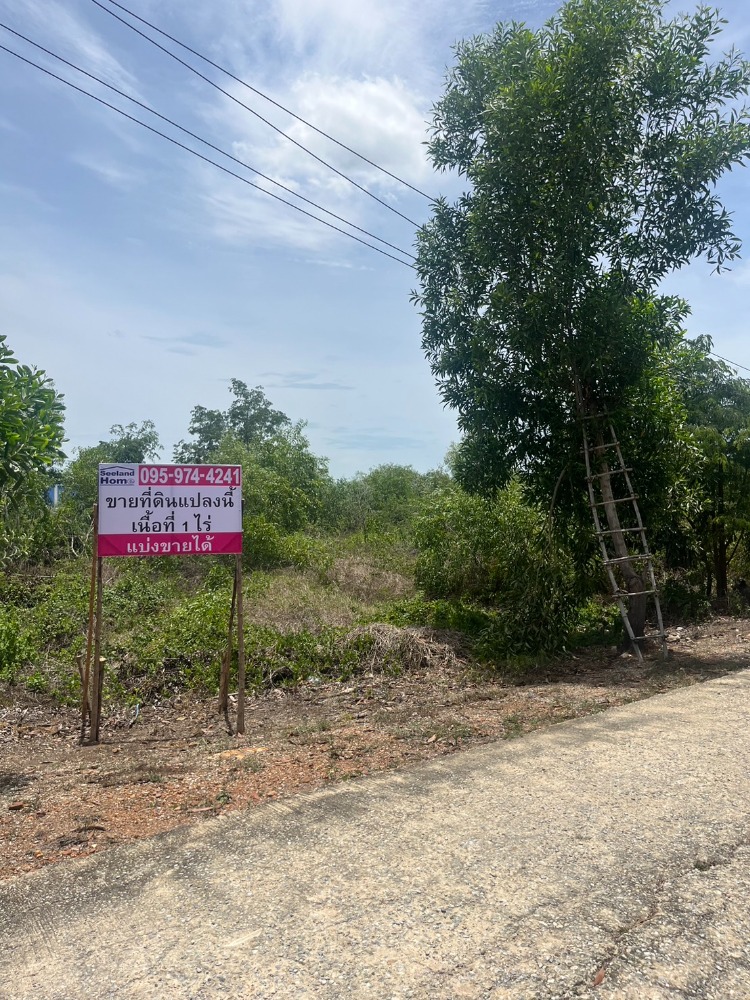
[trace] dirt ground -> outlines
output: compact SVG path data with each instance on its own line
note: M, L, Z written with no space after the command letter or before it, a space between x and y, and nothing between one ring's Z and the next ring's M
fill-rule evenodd
M426 655L399 676L373 670L340 684L311 680L292 690L278 689L247 699L245 737L231 735L213 700L186 694L138 709L105 708L100 746L79 746L80 713L31 695L0 687L0 879L85 855L228 811L256 806L330 783L397 768L494 740L518 737L536 729L712 678L750 665L750 619L718 618L708 623L669 631L669 660L648 657L643 664L612 649L590 649L539 669L519 682L476 673L444 637L421 638Z

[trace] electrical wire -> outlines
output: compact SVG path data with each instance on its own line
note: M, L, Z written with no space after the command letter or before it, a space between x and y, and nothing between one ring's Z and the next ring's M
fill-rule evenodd
M416 261L414 255L340 216L263 173L237 157L186 128L97 76L57 54L0 21L0 27L81 74L91 79L186 134L293 196L371 238Z
M374 245L294 204L256 184L245 177L207 157L163 132L132 116L121 109L11 49L1 44L0 49L51 77L146 129L225 173L238 179L243 183L288 206L296 211L405 266L414 269L414 265Z
M194 67L167 48L97 0L90 0L99 8L123 24L199 77L215 89L243 108L314 159L388 210L418 229L420 224L407 216L370 191L365 187L302 144L290 136L280 128Z
M433 197L336 138L308 121L266 94L203 54L115 0L109 0L109 3L123 11L133 18L198 58L250 91L286 113L312 130L358 158L431 202L436 201Z
M707 352L707 353L716 358L725 362L733 367L741 369L750 372L750 367L743 365L722 356L711 351Z

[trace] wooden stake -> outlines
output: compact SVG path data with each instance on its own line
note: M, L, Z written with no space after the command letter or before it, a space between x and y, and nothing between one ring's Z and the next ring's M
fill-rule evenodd
M219 712L226 715L228 711L228 701L229 679L231 667L233 642L232 644L234 620L237 592L237 574L235 570L233 584L228 631L228 644L222 659L220 680L219 703Z
M80 743L84 744L86 723L89 712L89 688L90 672L94 625L94 604L96 588L96 573L98 553L98 504L95 504L93 510L93 541L88 618L87 640L84 671L81 680L82 684L81 701L81 722Z
M98 744L100 736L100 725L103 679L101 655L102 586L102 558L98 557L96 561L96 610L92 680L90 727L90 743Z
M245 692L245 667L244 634L243 582L242 573L242 554L237 554L236 559L236 595L238 642L238 684L237 707L237 734L244 734L245 730L244 710Z

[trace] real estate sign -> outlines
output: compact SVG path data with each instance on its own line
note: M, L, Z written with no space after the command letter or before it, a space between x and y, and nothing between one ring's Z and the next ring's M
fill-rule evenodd
M238 554L242 552L242 466L224 465L150 465L124 464L99 464L98 483L98 557L127 556L202 555Z

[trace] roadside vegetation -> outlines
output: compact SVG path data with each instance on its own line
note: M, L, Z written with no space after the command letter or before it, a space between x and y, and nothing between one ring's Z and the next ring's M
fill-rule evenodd
M443 399L457 411L463 438L447 454L445 468L424 472L389 463L347 479L332 478L325 458L312 453L303 425L275 408L262 389L233 378L226 411L197 405L173 460L243 465L245 609L248 686L258 689L348 678L377 664L382 671L407 671L436 635L468 662L511 677L583 644L619 644L623 630L608 593L588 507L581 430L585 421L594 441L614 425L638 490L667 620L678 623L745 606L750 563L750 384L714 354L710 337L687 335L688 303L660 292L662 278L698 257L721 270L738 257L740 245L714 186L723 173L750 156L750 114L738 104L750 87L750 66L735 51L711 63L711 46L723 23L706 7L668 22L658 0L568 0L553 21L535 33L514 22L457 47L455 68L435 109L429 153L436 168L457 170L468 191L453 207L440 199L418 237L416 300L423 313L423 346ZM151 462L163 453L152 421L116 426L96 445L62 456L64 404L45 374L17 361L0 336L0 680L71 703L80 697L77 662L84 648L98 462ZM103 641L106 700L142 704L182 690L216 691L233 587L231 564L219 558L110 559L106 564ZM604 506L633 610L643 586L610 490ZM612 473L601 444L595 477L609 484ZM46 499L53 486L61 490L56 507Z
M245 510L245 634L248 688L289 687L303 680L343 680L372 669L398 674L423 655L425 638L435 637L478 667L512 677L579 645L619 642L621 627L589 538L577 536L530 497L521 475L490 497L465 492L447 468L423 474L398 465L382 466L348 480L332 480L324 461L310 452L303 428L285 419L272 428L258 419L246 434L225 426L207 460L242 462ZM157 456L160 442L152 423L112 428L110 437L46 471L40 467L20 493L7 498L4 532L9 539L0 574L0 679L9 691L17 685L72 705L81 698L77 659L84 653L97 464L101 461L149 461ZM226 642L233 573L231 558L107 559L106 563L102 653L106 660L105 700L109 703L144 705L187 690L206 695L217 691L221 658ZM706 425L697 434L686 422L683 477L659 554L667 613L675 620L695 620L711 611L711 512L702 501L708 457L698 450ZM257 406L270 406L262 394L250 397L238 381L233 396L246 402L248 426ZM731 559L737 573L745 573L747 549L738 529ZM62 485L58 507L47 505L42 489L55 481ZM683 517L683 496L691 495L703 518ZM737 494L725 490L725 504L743 502L742 477L737 474ZM716 371L709 363L712 379L700 397L707 409ZM714 426L711 441L727 429ZM734 378L735 393L745 385Z

